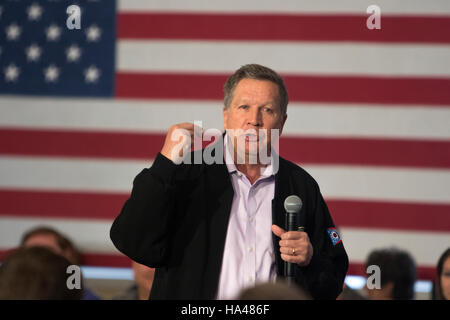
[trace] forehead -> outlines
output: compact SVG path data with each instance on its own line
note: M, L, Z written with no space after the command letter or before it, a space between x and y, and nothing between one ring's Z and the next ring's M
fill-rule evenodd
M271 81L267 80L260 80L244 78L238 82L234 90L233 99L232 103L235 102L262 103L261 104L278 102L279 98L279 89L277 84Z
M41 234L36 234L29 237L26 241L24 245L27 246L33 246L37 245L48 246L56 247L60 248L55 237L53 234L43 233Z

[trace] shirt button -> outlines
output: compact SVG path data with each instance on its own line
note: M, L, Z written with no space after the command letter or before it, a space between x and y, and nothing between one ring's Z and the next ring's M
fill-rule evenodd
M251 276L249 276L248 280L250 281L248 282L253 282L253 277Z
M253 217L250 217L249 220L249 222L253 222L254 218L253 220Z
M253 252L253 247L249 247L249 252Z

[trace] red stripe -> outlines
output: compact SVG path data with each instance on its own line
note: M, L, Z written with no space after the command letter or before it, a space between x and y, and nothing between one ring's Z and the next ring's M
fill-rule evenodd
M161 149L164 142L164 136L157 134L124 133L114 132L102 132L45 130L11 129L0 129L0 154L44 156L83 157L102 158L139 159L153 159Z
M450 232L450 205L438 204L402 203L331 199L327 202L337 227L356 227L385 229ZM44 191L28 190L10 190L0 189L0 215L22 217L56 217L82 219L105 219L112 220L118 215L129 194L84 193L80 192Z
M328 75L324 76L300 75L283 75L291 102L317 102L350 103L406 104L417 104L450 106L450 79L444 78L383 77L341 76ZM122 98L157 99L222 100L223 96L222 88L228 75L218 74L198 74L188 73L182 74L118 72L116 76L116 96Z
M280 140L280 154L286 158L301 164L307 163L314 164L331 164L387 166L416 167L423 167L446 168L450 168L450 142L444 141L409 140L379 139L351 138L322 138L316 137L306 138L282 137Z
M82 265L93 266L116 267L131 267L131 260L127 257L123 255L111 254L88 253L84 253L82 256ZM428 280L433 281L436 277L436 270L434 267L430 267L418 266L417 271L417 278L421 280ZM350 263L347 275L368 276L365 272L364 264L360 263ZM1 261L13 250L0 250L0 261Z
M339 227L359 227L383 229L429 231L439 231L446 232L450 231L450 205L436 204L411 203L379 202L371 201L343 200L332 199L327 201L328 206L335 222Z
M347 138L324 138L282 137L280 141L280 154L291 161L302 164L337 164L410 167L441 168L450 168L450 141L435 141ZM138 159L152 160L162 148L165 138L163 134L135 133L103 132L42 130L22 129L0 129L0 154L38 156L88 157L99 158Z
M119 214L122 207L129 195L125 194L74 192L48 191L24 190L0 190L0 202L1 204L0 215L6 215L30 217L42 217L51 218L55 217L85 219L113 219Z
M213 40L262 40L285 41L354 41L377 42L428 43L450 43L450 33L443 30L450 30L450 18L446 17L416 16L404 16L382 15L380 30L369 30L366 26L366 21L369 15L324 15L243 14L209 14L187 13L119 13L117 34L120 39L190 39Z

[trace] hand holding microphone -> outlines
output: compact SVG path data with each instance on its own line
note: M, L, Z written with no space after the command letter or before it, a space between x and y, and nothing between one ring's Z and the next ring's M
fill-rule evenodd
M286 230L276 225L272 225L272 230L276 236L280 237L281 239L279 243L280 247L281 257L286 263L285 276L289 278L294 276L294 264L301 266L307 266L310 262L313 255L313 248L307 233L303 231L303 226L298 224L298 216L302 206L302 203L299 197L295 196L290 196L286 198L284 205L286 212Z

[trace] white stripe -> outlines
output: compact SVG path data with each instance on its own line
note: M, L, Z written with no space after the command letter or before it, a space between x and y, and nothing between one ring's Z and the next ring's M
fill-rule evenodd
M134 0L119 0L118 7L120 11L153 11L176 12L184 11L205 12L217 11L222 12L245 12L249 13L254 12L299 14L306 13L337 13L344 14L348 13L366 15L366 10L368 6L375 4L379 6L382 14L413 14L420 15L427 14L446 15L450 14L450 3L446 0L434 0L430 1L416 0L379 0L375 1L371 0L331 0L309 1L287 0L274 2L273 0L230 0L226 1L218 0L154 0L150 1Z
M440 254L444 252L450 242L450 233L393 231L377 229L342 228L340 232L351 263L359 263L364 261L371 250L381 248L394 246L409 251L419 265L432 266L436 264ZM114 247L109 237L109 230L113 221L108 220L74 219L34 218L19 218L8 216L0 216L0 249L17 247L24 232L38 225L44 224L55 228L73 240L82 251L104 253L119 253Z
M221 101L193 101L149 100L145 101L94 99L44 99L8 97L0 97L0 127L48 129L132 132L156 132L165 133L172 124L198 120L202 121L203 128L223 129L222 106ZM450 140L450 108L435 108L424 106L393 106L385 105L290 103L288 110L288 117L283 134L292 136L296 135L344 137L361 137Z
M419 265L436 266L438 260L441 254L447 249L450 242L450 232L417 232L393 230L368 229L356 228L341 228L340 233L342 237L344 245L350 260L353 263L360 263L365 261L372 250L376 249L394 247L408 251Z
M429 76L437 77L450 75L450 45L374 44L335 43L283 42L253 41L249 42L235 41L171 41L165 40L140 41L128 40L118 42L117 61L119 71L150 72L178 72L231 73L245 63L258 63L269 67L283 74L314 74L391 76Z
M450 170L411 169L379 167L335 166L305 166L305 168L318 182L324 197L338 199L381 200L436 203L450 203ZM4 188L48 190L74 190L130 193L133 179L142 169L151 165L151 161L98 160L88 159L67 159L36 157L22 157L0 156L0 188Z
M293 103L288 106L288 116L283 133L292 136L299 135L306 136L356 137L397 139L417 139L450 140L450 108L435 108L423 106L405 107L400 106L357 104L347 104L343 105L335 104Z
M101 253L119 253L112 243L109 237L109 230L113 221L105 220L84 219L42 218L21 218L10 216L0 216L0 248L9 248L18 246L22 236L25 232L39 225L43 225L52 227L64 234L74 241L75 245L82 251L87 251Z
M9 188L47 190L75 190L93 192L97 191L106 192L125 192L127 193L131 191L133 179L142 169L151 165L151 162L140 161L99 160L91 159L63 159L54 157L50 158L36 157L14 157L0 156L0 188Z
M436 203L450 203L450 195L447 190L450 190L450 170L418 169L379 167L349 166L318 166L303 166L316 180L320 187L324 197L340 199L376 200L389 201L398 201Z

